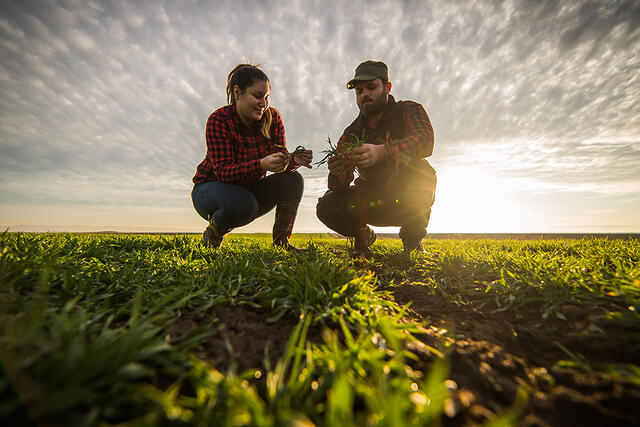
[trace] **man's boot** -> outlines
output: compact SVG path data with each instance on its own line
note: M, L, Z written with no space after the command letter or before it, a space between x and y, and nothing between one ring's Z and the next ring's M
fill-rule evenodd
M415 250L418 253L426 253L426 251L423 246L422 243L421 239L416 242L412 242L410 243L403 241L403 249L405 253L409 253Z
M400 237L403 243L403 249L405 253L409 253L415 250L419 253L425 253L422 243L422 238L427 235L425 230L416 231L412 232L406 232L403 230L400 231Z
M205 230L204 230L202 242L205 247L212 248L216 249L220 247L224 237L224 235L228 233L231 229L222 229L218 227L214 220L212 214L209 218L209 224Z
M354 236L354 245L352 250L350 254L352 258L358 258L367 257L369 254L369 248L375 241L377 237L375 233L370 227L366 226L358 230L357 230Z
M289 239L291 236L297 213L298 208L298 204L291 204L284 203L276 205L276 209L275 218L273 228L273 244L288 251L300 252L305 250L294 247L289 243Z

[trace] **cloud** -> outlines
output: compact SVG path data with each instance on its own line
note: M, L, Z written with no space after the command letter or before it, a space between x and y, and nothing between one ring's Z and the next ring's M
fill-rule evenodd
M575 141L565 144L557 144L557 140L505 141L499 144L488 144L476 143L459 146L449 152L449 162L442 168L446 171L464 165L468 168L486 173L499 180L501 186L514 193L519 192L581 192L595 195L637 197L640 186L640 177L638 173L640 166L640 141L607 141L603 140Z
M463 165L487 165L496 173L518 179L525 177L549 188L580 188L638 195L640 122L639 82L640 4L636 1L587 1L574 4L551 1L516 0L501 2L467 1L460 3L413 1L330 2L296 1L150 2L31 2L7 1L0 3L0 97L0 196L16 201L55 201L82 204L172 204L180 191L188 195L191 177L205 153L204 126L209 113L225 103L225 76L237 63L250 60L262 63L272 82L272 102L283 116L290 146L302 144L320 153L329 134L334 141L358 113L352 94L344 88L358 62L370 58L384 60L389 66L394 96L424 104L436 129L436 147L432 162L438 170ZM310 200L322 193L322 168L308 175Z

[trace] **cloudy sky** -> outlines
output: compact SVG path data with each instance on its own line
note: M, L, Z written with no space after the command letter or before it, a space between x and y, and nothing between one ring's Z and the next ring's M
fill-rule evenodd
M335 141L358 113L353 93L344 88L358 63L369 58L387 62L396 98L422 102L435 126L436 146L430 161L438 173L438 188L429 232L640 232L640 1L625 1L328 1L48 1L2 0L0 13L0 227L13 230L122 231L201 231L205 225L190 203L191 177L205 153L204 128L209 113L225 104L226 75L238 62L261 62L272 83L272 105L282 113L289 146L306 145L319 160L328 135ZM326 188L326 167L304 169L305 193L295 232L326 231L315 217L315 202ZM271 231L272 213L239 231Z

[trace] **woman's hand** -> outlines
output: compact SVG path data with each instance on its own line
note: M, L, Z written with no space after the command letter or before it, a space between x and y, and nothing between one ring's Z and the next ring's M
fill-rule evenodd
M308 168L312 167L310 163L311 163L313 155L311 150L305 150L300 153L292 157L295 164L304 166Z
M288 162L288 156L280 152L276 152L266 156L260 160L260 165L263 170L278 173L283 171L286 169Z

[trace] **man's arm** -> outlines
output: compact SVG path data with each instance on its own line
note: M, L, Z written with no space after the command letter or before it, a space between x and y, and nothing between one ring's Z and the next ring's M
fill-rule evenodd
M393 140L388 132L386 138L385 147L386 157L392 161L397 165L401 163L410 163L412 159L416 158L421 159L432 155L434 144L434 131L428 115L422 105L411 101L404 101L403 119L407 130L407 134L406 138Z
M404 138L393 140L389 131L385 138L384 144L365 144L352 150L347 157L359 167L365 168L370 167L386 159L397 167L402 163L408 164L414 159L421 159L432 155L434 143L434 135L432 125L426 112L420 104L410 101L405 101L403 116L408 135Z

